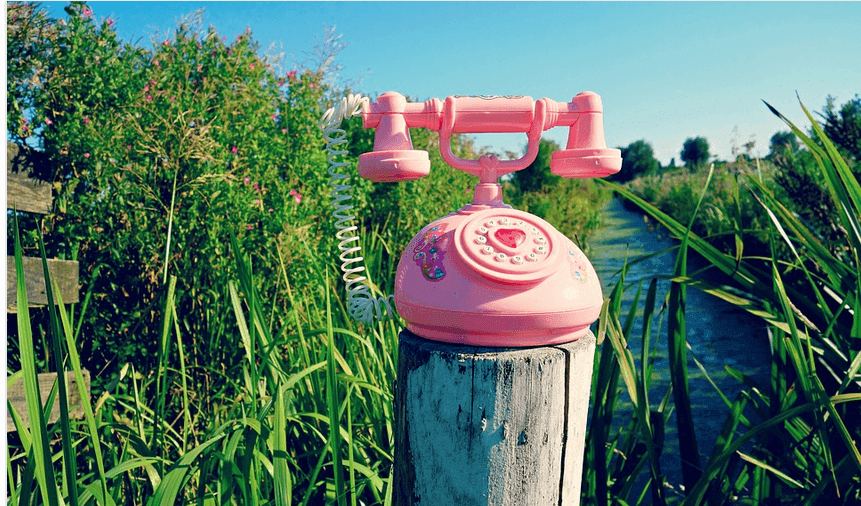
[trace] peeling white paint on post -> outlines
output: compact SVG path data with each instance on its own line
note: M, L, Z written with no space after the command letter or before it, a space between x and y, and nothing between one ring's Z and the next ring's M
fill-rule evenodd
M395 479L394 501L396 505L437 505L574 506L579 504L586 425L596 337L590 333L578 341L561 345L530 348L486 348L454 345L422 339L405 330L400 333L398 373L395 396Z

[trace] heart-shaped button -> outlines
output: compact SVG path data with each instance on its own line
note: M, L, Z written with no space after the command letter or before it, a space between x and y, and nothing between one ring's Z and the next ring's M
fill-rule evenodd
M496 239L506 246L512 248L516 248L525 241L526 235L524 231L517 229L500 228L495 231L494 235Z

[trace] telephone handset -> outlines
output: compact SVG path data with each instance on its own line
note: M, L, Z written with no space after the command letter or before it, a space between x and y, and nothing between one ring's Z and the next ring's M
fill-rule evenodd
M347 153L333 148L344 141L345 132L337 128L343 118L361 112L364 128L376 128L374 152L359 155L359 175L373 181L386 182L416 179L429 173L430 163L427 152L413 149L408 128L426 128L440 132L440 154L450 166L479 177L472 203L425 226L408 246L399 263L393 299L409 330L428 339L483 346L528 346L558 344L580 338L598 317L603 299L596 272L580 249L546 221L504 204L498 177L527 167L536 158L541 132L557 126L570 127L567 147L551 154L551 172L564 177L602 177L621 170L621 150L608 149L604 140L601 97L591 92L580 93L567 103L521 96L451 96L442 101L434 98L423 103L407 103L403 96L391 91L380 96L375 104L352 94L322 117L326 140L342 264L352 316L365 324L392 312L390 297L373 298L364 282L363 267L351 265L359 262L356 229L350 224L348 186L334 169L348 165L334 161L336 156ZM503 133L520 132L528 134L527 152L518 160L501 160L492 155L473 160L460 159L451 152L451 133Z

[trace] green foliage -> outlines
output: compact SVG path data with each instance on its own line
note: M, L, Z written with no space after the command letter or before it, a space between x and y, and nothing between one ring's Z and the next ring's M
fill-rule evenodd
M772 159L777 156L797 153L799 149L797 139L794 134L788 131L778 131L770 138L770 152L767 158Z
M543 191L549 188L559 181L562 178L553 174L550 170L551 153L560 150L560 146L554 141L542 138L539 142L538 152L534 161L523 170L515 172L512 177L512 181L519 191L523 193Z
M656 174L660 169L660 163L655 159L653 149L650 143L643 140L638 140L621 149L622 163L621 171L607 179L618 182L626 182L643 176Z
M759 204L740 182L749 175L760 178L771 189L777 188L775 167L766 161L756 165L740 160L715 169L710 186L710 190L705 196L700 213L693 215L697 199L705 183L707 172L690 172L685 169L679 169L637 179L628 183L627 189L684 224L695 218L692 229L699 236L708 238L710 242L723 251L735 254L738 246L736 239L741 232L746 234L744 252L750 254L767 254L767 241L763 232L768 226L768 222L762 217Z
M182 23L171 37L156 41L151 52L119 41L111 19L96 21L86 3L67 6L69 18L52 40L53 68L34 101L33 124L41 125L41 140L54 172L55 212L48 216L49 254L81 261L83 286L92 296L92 310L83 321L87 367L114 373L129 359L144 369L154 358L151 345L160 333L156 322L140 319L164 288L169 274L178 275L182 297L177 302L191 336L209 335L225 324L215 301L223 297L228 272L223 237L234 226L246 246L264 256L281 252L288 265L301 264L301 245L327 230L307 226L320 211L327 184L320 132L316 127L325 90L321 71L304 69L277 74L274 61L262 59L250 31L228 43L213 28L203 31ZM209 347L194 345L191 360L196 364L208 359ZM228 362L235 351L227 348L222 359ZM273 262L261 262L261 269L272 269Z
M683 144L683 148L680 154L681 159L689 170L694 170L699 168L707 162L710 157L708 141L703 137L687 138Z
M856 93L855 98L840 106L839 111L835 103L835 97L827 96L827 102L821 115L823 122L822 129L824 133L836 146L840 152L848 161L857 163L861 158L861 97Z
M7 72L7 134L11 140L21 142L34 133L34 126L26 114L27 110L33 107L34 101L44 84L51 66L53 41L57 35L55 20L50 19L38 3L27 3L9 2L7 6Z

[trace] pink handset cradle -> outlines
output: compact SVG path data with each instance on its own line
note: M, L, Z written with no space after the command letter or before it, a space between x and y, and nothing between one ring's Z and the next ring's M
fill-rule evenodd
M520 96L451 96L442 101L434 99L421 103L407 103L403 96L392 91L379 97L376 103L363 103L362 112L364 128L376 128L374 151L359 156L359 174L374 181L395 181L415 179L429 174L430 164L427 152L413 149L408 128L426 128L440 132L440 153L448 165L479 177L472 203L425 226L408 245L398 265L394 299L399 314L413 333L427 339L480 346L516 347L558 344L579 339L598 318L603 301L600 283L593 267L580 249L546 221L503 203L499 176L526 168L536 158L541 132L559 125L571 128L566 149L552 153L551 172L566 177L602 177L621 170L621 151L605 146L601 98L593 92L582 92L566 103ZM465 160L452 155L450 137L454 133L525 132L528 138L527 153L520 159L503 161L494 156L483 156L477 160Z

